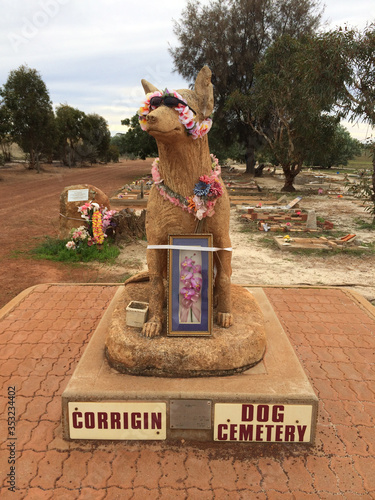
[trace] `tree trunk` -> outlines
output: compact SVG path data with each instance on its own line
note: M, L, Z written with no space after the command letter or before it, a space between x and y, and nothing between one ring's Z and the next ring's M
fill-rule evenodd
M262 143L260 136L255 131L251 131L247 130L246 133L246 141L247 147L245 156L246 164L246 174L255 175L255 166L256 162L255 157L255 153L257 149Z
M40 171L40 168L39 153L36 153L36 166L37 172L39 175Z
M255 171L255 162L256 164L255 158L255 154L254 149L248 148L245 155L246 165L246 174L254 175Z
M294 187L294 182L295 178L303 167L295 164L294 165L290 165L282 166L285 178L285 183L282 189L280 190L283 192L295 192L296 190Z
M283 192L295 192L296 190L294 186L293 187L294 177L291 177L285 176L285 183L282 189L280 190Z
M31 170L33 170L35 167L35 154L34 149L31 149L30 152L30 156L29 167L27 167Z

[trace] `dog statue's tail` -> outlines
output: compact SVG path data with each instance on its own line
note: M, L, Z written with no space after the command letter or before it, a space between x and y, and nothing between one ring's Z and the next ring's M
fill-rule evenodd
M146 282L150 280L149 273L149 272L147 269L146 271L142 271L127 279L124 283L124 285L127 285L131 283Z

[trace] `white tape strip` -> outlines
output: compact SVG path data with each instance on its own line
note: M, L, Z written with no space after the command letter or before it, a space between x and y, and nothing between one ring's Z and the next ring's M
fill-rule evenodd
M231 252L233 249L230 247L226 248L208 247L195 246L181 245L149 245L148 244L147 249L161 249L182 250L188 250L201 251L210 252L223 251L227 251Z

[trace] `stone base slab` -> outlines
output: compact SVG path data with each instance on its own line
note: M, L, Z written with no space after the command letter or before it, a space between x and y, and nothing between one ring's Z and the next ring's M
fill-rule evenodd
M314 443L316 422L318 407L318 400L289 341L266 296L261 288L248 288L260 307L264 318L267 341L267 348L263 360L253 367L239 374L221 377L181 378L169 378L134 376L120 373L109 365L104 353L105 341L109 323L124 290L120 287L93 335L69 383L62 396L62 410L63 434L65 439L71 439L69 416L69 403L76 403L79 408L79 402L104 404L124 403L129 409L129 403L133 403L135 408L139 408L140 403L163 406L166 410L165 439L169 441L181 440L212 441L217 433L218 426L214 416L221 415L223 406L233 408L237 405L245 406L249 411L253 408L269 412L267 408L276 410L284 405L307 408L311 407L309 442ZM228 418L218 433L223 437L234 437L233 441L237 440L239 427L233 428L233 434ZM256 430L254 425L254 435L252 440L247 434L247 441L267 441L265 429ZM142 438L136 433L135 437L126 439L153 439L149 437ZM282 427L275 424L267 427ZM276 438L271 441L284 441ZM246 421L250 420L248 411ZM274 421L279 421L277 415Z

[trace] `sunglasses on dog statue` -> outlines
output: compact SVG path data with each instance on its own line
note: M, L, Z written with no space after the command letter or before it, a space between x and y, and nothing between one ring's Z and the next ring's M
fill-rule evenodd
M150 99L150 109L153 110L164 104L165 106L173 108L178 107L179 104L183 104L184 106L188 106L191 111L196 115L196 113L193 108L190 107L185 101L181 100L176 97L172 96L155 96Z

